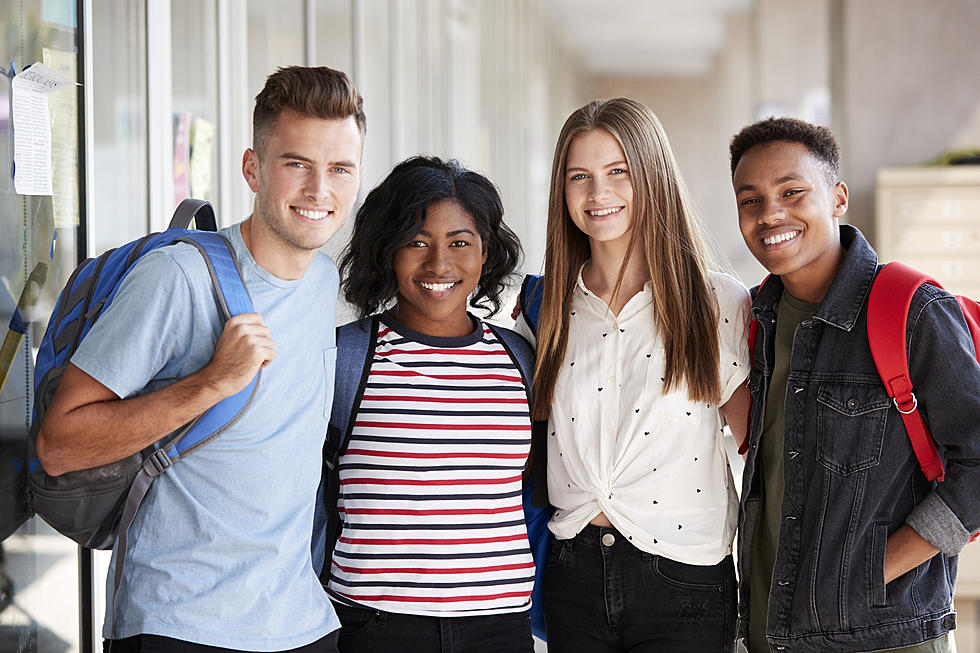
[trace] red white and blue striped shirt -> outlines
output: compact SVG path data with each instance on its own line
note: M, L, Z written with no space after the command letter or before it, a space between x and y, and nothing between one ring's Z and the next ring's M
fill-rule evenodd
M526 390L520 372L501 342L480 322L472 334L459 338L438 338L414 332L386 315L382 318L376 349L347 449L339 461L342 531L333 554L329 592L334 599L383 611L432 616L461 616L527 610L535 574L522 511L522 472L530 449L531 429Z

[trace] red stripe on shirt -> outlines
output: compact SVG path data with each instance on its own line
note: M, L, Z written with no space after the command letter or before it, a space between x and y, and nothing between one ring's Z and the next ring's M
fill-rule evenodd
M443 479L433 480L399 479L362 478L347 478L343 480L342 485L355 484L398 485L421 486L462 485L493 485L510 483L519 480L521 476L517 475L512 477L493 479Z
M443 354L455 357L464 356L483 356L487 355L498 356L506 356L506 353L499 350L475 350L459 348L450 349L440 348L428 348L426 349L411 350L399 349L392 349L384 352L376 351L376 354L380 356L405 355L420 355Z
M450 545L473 544L481 544L527 540L526 532L511 535L481 538L437 539L431 538L409 539L386 539L364 538L349 538L342 536L337 540L347 544L374 545L393 545L397 546L420 545Z
M442 515L496 514L521 511L523 507L518 505L495 508L436 509L404 509L392 508L388 509L376 508L356 508L346 509L342 506L338 507L339 512L351 515L363 514L380 515L430 516Z
M508 459L523 459L527 458L527 453L488 453L472 452L468 453L460 452L441 452L433 453L411 452L377 451L364 449L348 449L346 453L349 455L359 455L377 457L384 457L418 459L475 458Z
M526 425L476 424L423 424L402 422L356 421L354 427L374 428L414 429L421 430L460 430L471 431L475 430L484 431L530 431L531 427Z
M390 396L364 395L362 398L362 403L366 401L399 402L397 401L412 402L424 402L445 404L446 403L492 404L523 404L527 402L526 396L518 398L496 398L474 397L470 398L464 397L445 397L394 395Z
M378 371L376 372L372 370L371 376L384 376L407 377L419 376L424 377L445 380L494 380L505 381L520 382L523 380L518 376L514 376L499 374L470 374L448 375L441 375L408 370Z
M356 567L341 565L334 561L333 565L344 572L364 574L397 574L402 573L427 574L483 573L527 569L534 569L534 563L521 563L476 567L442 568L431 568L417 567L409 568L377 567L373 568L365 567Z
M530 593L525 591L523 592L508 592L486 595L467 595L447 597L425 596L427 597L411 596L387 595L374 595L344 594L338 593L345 597L358 602L371 601L416 602L435 602L439 603L473 601L485 601L506 598L530 597Z

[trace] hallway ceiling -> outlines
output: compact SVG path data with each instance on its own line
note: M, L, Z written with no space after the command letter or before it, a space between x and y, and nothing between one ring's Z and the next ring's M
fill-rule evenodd
M542 5L549 14L566 46L577 55L589 73L597 76L662 77L694 76L708 73L716 54L724 47L726 36L726 20L729 15L749 12L753 0L542 0Z

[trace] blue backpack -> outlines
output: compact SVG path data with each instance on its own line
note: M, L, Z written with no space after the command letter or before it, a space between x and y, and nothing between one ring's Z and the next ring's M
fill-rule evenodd
M176 211L169 228L161 233L154 233L83 262L70 277L57 302L40 345L36 361L33 418L29 438L29 509L61 533L87 548L110 549L118 536L120 543L116 574L118 583L125 558L127 532L139 506L154 479L184 457L218 435L240 415L248 403L258 380L257 376L244 390L223 400L176 433L144 451L117 462L56 476L47 475L35 457L34 445L43 419L72 355L105 308L111 304L121 282L136 261L152 250L182 241L196 247L206 261L215 290L215 298L223 318L254 310L229 242L217 233L214 213L210 203L198 200L184 200ZM197 231L186 228L196 218Z
M334 392L331 416L323 449L323 469L314 522L312 552L314 567L325 585L329 580L332 551L341 531L341 522L337 508L340 488L338 466L340 458L346 449L353 426L351 416L356 415L370 371L379 328L379 316L372 316L337 328L337 354ZM530 614L532 634L545 640L542 588L542 579L550 543L550 532L546 526L552 512L549 507L533 505L531 480L524 487L523 505L528 536L535 565L535 577ZM528 342L515 332L485 323L500 341L517 365L528 391L529 405L531 400L530 388L534 362L534 353ZM533 423L532 443L536 429L544 432L546 424ZM532 456L532 475L539 462Z
M529 483L533 506L543 508L550 506L547 488L547 422L534 422L534 428L532 434L532 447L535 457L532 468L532 482ZM539 275L527 275L524 279L519 297L519 311L532 331L536 334L544 288L544 277ZM548 513L549 519L551 510L549 508ZM548 537L550 543L550 531Z

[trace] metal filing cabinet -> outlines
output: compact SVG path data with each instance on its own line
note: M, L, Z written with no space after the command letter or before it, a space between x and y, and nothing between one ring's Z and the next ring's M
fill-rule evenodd
M932 167L889 167L878 170L876 189L876 248L882 262L898 260L930 274L952 292L980 298L980 165Z
M933 167L889 167L878 170L876 190L876 247L882 262L898 260L932 275L950 291L980 299L980 165ZM968 544L960 556L955 601L958 614L957 643L961 652L980 652L980 543Z

